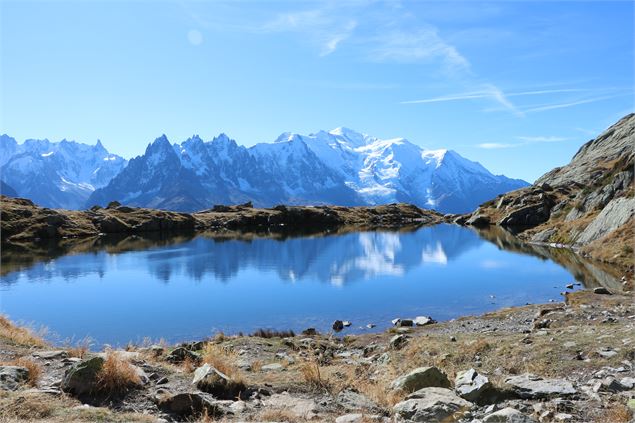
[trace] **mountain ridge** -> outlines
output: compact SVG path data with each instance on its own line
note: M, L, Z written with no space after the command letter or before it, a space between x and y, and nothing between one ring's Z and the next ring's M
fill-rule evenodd
M208 142L196 134L183 142L171 144L184 169L191 170L198 185L204 187L195 195L184 195L177 203L165 204L166 193L175 182L185 177L178 169L169 178L161 180L157 201L150 202L145 195L148 189L137 182L142 178L132 166L124 170L107 186L93 193L85 206L105 205L110 201L115 200L137 206L145 206L193 211L204 204L234 204L251 201L257 206L266 207L277 204L314 205L334 204L343 205L370 205L404 202L448 212L469 211L484 201L501 193L528 185L523 181L493 174L478 163L469 161L452 150L425 150L403 138L381 139L342 127L329 131L320 131L307 135L285 132L269 143L258 143L249 147L240 145L223 133ZM150 160L147 151L129 162ZM169 141L161 137L148 147L159 142L167 148Z

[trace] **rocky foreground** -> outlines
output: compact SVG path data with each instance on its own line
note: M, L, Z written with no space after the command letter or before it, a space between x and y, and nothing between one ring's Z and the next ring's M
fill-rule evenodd
M632 422L635 405L635 307L630 292L610 292L603 288L566 294L564 302L522 307L440 323L425 318L396 320L394 328L384 333L348 337L338 333L318 334L309 329L301 335L263 331L251 336L225 336L173 346L156 343L94 353L81 346L52 347L25 329L17 328L5 319L0 322L0 421L95 421L138 422L170 421L387 422ZM627 291L633 288L630 280L623 285Z

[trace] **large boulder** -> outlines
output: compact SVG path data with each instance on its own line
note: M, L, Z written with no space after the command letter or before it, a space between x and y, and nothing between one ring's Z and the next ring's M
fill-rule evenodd
M0 366L0 389L5 390L17 390L22 384L28 380L29 376L29 370L26 368L18 366Z
M61 385L62 390L65 392L71 393L77 396L82 396L96 391L97 387L98 375L102 368L105 361L103 357L99 356L95 356L81 361L71 366L66 372Z
M544 202L544 203L533 204L514 210L509 213L500 221L500 225L504 227L520 227L527 228L536 226L549 220L550 214L550 207L548 203Z
M401 376L393 381L390 386L392 390L402 390L408 392L413 392L424 388L431 387L450 388L450 382L447 377L442 371L435 367L421 367L413 370L407 374Z
M485 394L493 388L487 377L478 373L473 369L469 369L469 370L459 373L455 380L455 392L461 397L469 401L475 402L479 402Z
M519 411L509 407L508 407L488 415L482 419L484 423L537 423L537 421L531 417L524 414Z
M219 399L235 399L240 393L245 391L245 385L241 382L235 381L212 366L206 363L195 370L192 384L202 391L212 394L215 397Z
M509 386L510 390L521 398L528 399L536 399L543 398L558 397L576 394L576 390L570 382L563 379L545 379L528 373L511 377L506 379L505 383Z
M405 420L416 422L453 422L458 420L468 411L474 406L471 403L459 397L451 390L443 388L430 387L421 389L408 396L406 400L395 405L393 409L396 415Z

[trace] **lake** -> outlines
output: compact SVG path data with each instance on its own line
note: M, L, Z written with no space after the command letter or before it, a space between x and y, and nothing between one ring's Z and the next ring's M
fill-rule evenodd
M163 338L169 342L201 339L221 331L227 334L250 333L260 328L300 331L309 327L328 332L335 319L348 320L354 324L341 334L365 332L368 323L377 325L373 330L385 330L396 317L430 316L440 321L517 305L561 300L565 285L577 281L595 285L592 272L574 271L532 251L507 250L485 239L472 229L443 224L409 231L374 231L292 237L215 237L204 235L153 242L135 237L28 264L4 268L0 286L0 311L15 321L47 326L52 340L71 343L89 336L97 346ZM3 254L3 267L10 260Z

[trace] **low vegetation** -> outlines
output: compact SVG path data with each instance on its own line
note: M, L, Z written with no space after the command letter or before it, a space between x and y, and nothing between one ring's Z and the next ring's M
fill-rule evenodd
M108 351L103 365L97 376L97 383L100 390L109 394L119 394L124 393L133 387L141 385L141 379L134 366L127 360L115 351Z
M0 315L0 338L14 345L32 347L43 347L47 345L43 338L46 332L45 328L38 329L37 331L25 326L18 326L14 324L5 315Z

